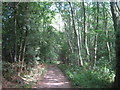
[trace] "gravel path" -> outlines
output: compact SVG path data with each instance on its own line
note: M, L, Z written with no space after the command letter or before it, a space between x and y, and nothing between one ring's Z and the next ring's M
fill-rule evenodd
M41 88L71 88L70 83L68 80L57 66L53 65L51 65L48 67L48 71L44 77L44 79L40 82L38 82L38 89Z

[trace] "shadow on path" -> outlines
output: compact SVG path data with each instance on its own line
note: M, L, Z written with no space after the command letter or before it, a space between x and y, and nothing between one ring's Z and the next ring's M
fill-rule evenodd
M44 77L44 79L42 81L38 82L38 88L71 88L70 83L66 78L59 68L58 67L54 65L50 65L48 68L48 71Z

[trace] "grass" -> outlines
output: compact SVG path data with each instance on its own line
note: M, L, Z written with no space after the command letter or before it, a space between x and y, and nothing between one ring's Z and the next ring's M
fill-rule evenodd
M80 88L109 88L114 80L113 77L114 79L114 73L112 72L107 72L104 70L99 71L101 70L88 70L83 67L75 66L70 66L62 64L59 64L58 66L65 74L69 79L71 81L72 85L72 87L78 88L82 87Z

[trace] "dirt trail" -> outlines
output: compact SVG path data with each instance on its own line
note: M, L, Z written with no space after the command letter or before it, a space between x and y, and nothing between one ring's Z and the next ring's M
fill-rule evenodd
M44 77L44 79L40 82L38 82L38 89L41 88L70 88L71 86L70 87L70 82L69 82L61 71L58 67L54 65L50 65L48 68L48 71Z

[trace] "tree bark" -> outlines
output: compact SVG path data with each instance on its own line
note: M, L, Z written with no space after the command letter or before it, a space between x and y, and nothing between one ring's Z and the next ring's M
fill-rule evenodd
M84 41L85 49L87 57L87 60L89 63L90 59L90 55L88 46L88 42L87 31L86 21L86 17L85 13L86 11L85 12L85 7L84 3L86 2L82 2L83 8L84 18L83 22L84 26L83 24L84 28L83 26L84 32Z
M120 88L120 16L117 16L117 13L119 12L115 11L116 6L115 8L115 2L110 2L111 11L112 15L113 21L114 24L113 24L115 32L116 39L115 44L116 58L116 73L115 80L112 87L115 88Z
M75 23L74 19L72 6L70 2L68 2L70 6L71 10L72 19L72 23L74 31L75 37L77 37L77 32L75 27Z
M24 40L22 48L22 52L21 61L22 61L21 63L21 67L20 74L22 72L24 63L25 56L26 46L26 42L28 31L26 29L25 33Z
M108 33L109 35L109 31L106 29L108 29L107 26L107 14L105 12L105 4L103 2L103 13L104 21L102 22L106 25L104 26L106 38L109 38ZM106 44L108 52L109 61L111 61L111 51L109 42L107 40Z
M68 43L70 48L71 53L73 53L73 49L72 44L70 39L68 39ZM69 34L68 34L67 30L65 30L66 32L67 37L69 38ZM66 23L65 26L66 28Z
M75 36L75 42L77 39L77 43L78 53L78 65L83 66L83 62L81 57L80 44L79 37L76 30L75 26L75 22L73 14L73 10L72 6L70 2L68 2L70 6L71 10L72 20L73 27Z
M97 57L97 50L98 46L97 42L98 38L98 33L96 32L95 36L94 39L94 61L92 69L94 69L96 65ZM99 2L97 2L97 18L96 23L97 23L95 31L96 29L96 31L99 29Z
M17 20L17 15L16 17L17 13L16 3L14 1L14 9L15 7L14 16L14 26L15 24L14 29L15 39L14 48L15 46L14 51L14 62L16 62L17 58L17 24L16 26Z

